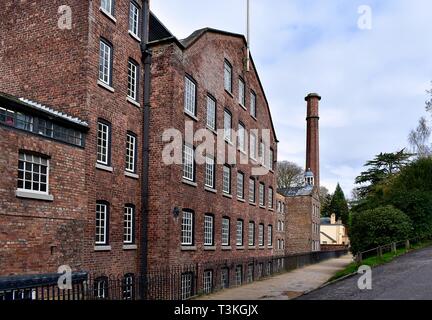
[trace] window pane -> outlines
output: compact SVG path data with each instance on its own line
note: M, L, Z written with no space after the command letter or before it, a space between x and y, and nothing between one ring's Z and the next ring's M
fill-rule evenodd
M237 176L237 197L240 199L244 199L244 175L242 173L238 173Z
M206 157L206 161L205 180L205 184L207 187L214 188L214 180L215 164L214 159L210 157Z
M136 166L135 162L136 156L136 137L132 135L128 134L127 133L126 153L126 171L134 173L136 170Z
M183 211L182 224L182 236L181 241L182 245L192 245L193 243L193 214L194 213L185 211L184 213Z
M111 52L111 48L108 44L103 41L100 41L100 47L99 68L99 80L109 85L111 84L111 59L112 61Z
M138 67L134 62L130 61L128 63L128 97L136 101L137 100L138 84L137 82L138 78Z
M231 114L227 111L225 111L224 114L224 139L230 142L232 141L232 118Z
M206 215L205 217L204 224L204 245L208 246L212 246L214 244L213 237L213 216Z
M194 82L190 79L187 77L185 77L185 111L190 114L194 116L196 115L196 110L195 106L196 102L196 86Z
M19 154L18 169L18 183L17 188L37 192L48 193L48 179L47 175L49 162L41 157L21 153Z
M239 79L239 103L243 106L245 106L245 84L243 80L241 79Z
M102 164L107 165L108 165L109 149L109 135L110 127L106 124L99 122L98 125L97 147L97 161Z
M212 129L215 130L216 128L216 101L210 97L208 95L207 100L207 126Z
M184 145L183 160L183 178L190 181L194 181L194 152L193 148L186 145Z
M227 92L232 92L232 67L227 63L229 62L225 61L224 68L224 84L225 90L229 91Z
M246 132L245 128L243 124L239 123L238 133L238 137L239 149L242 151L246 151L246 146L245 142L246 138L245 136Z
M223 171L223 192L227 194L231 194L231 171L230 167L226 166L224 166Z
M129 23L129 31L136 36L138 36L139 31L139 9L132 1L130 4Z

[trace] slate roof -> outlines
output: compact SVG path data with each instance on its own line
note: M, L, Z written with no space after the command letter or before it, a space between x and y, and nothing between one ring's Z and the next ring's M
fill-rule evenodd
M173 39L174 37L172 33L164 25L152 12L150 12L149 29L149 42L152 42L161 40L166 39Z
M307 196L312 195L314 188L313 186L302 186L298 187L294 187L282 189L278 189L278 192L283 195L287 197L302 196Z

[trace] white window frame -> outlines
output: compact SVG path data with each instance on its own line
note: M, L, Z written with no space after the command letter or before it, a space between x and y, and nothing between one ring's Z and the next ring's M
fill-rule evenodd
M233 71L232 66L226 59L224 62L224 89L230 93L232 93L232 75Z
M245 175L241 172L237 172L237 184L236 182L237 188L237 198L241 200L244 200L244 181Z
M211 129L212 130L216 130L216 125L217 121L216 114L216 107L217 103L216 100L209 95L207 95L207 124L206 122L207 127Z
M244 124L240 122L239 121L238 130L238 145L239 150L245 153L246 151L246 129Z
M251 91L250 94L250 115L255 118L256 118L256 101L257 97L255 92L253 91Z
M111 86L112 82L112 47L107 41L100 39L99 66L99 74L98 79L103 83L109 86Z
M246 86L245 81L241 78L239 78L239 95L238 100L239 98L239 104L243 107L245 107L246 101L246 95L245 97L246 91Z
M255 246L255 223L253 222L249 222L248 229L248 243L249 247L251 247Z
M268 225L268 233L267 231L268 235L267 235L268 237L268 245L270 248L273 244L273 227L272 225Z
M136 150L137 140L136 136L129 133L127 133L126 154L126 167L125 169L127 172L134 173L136 172Z
M255 134L254 133L250 133L250 155L251 159L255 160L256 162L257 158L257 138Z
M205 215L204 218L204 246L214 246L214 216L210 215Z
M261 206L265 206L265 185L261 183L259 185L259 205Z
M224 111L224 138L227 142L232 143L232 114L226 108Z
M194 237L193 235L194 231L194 213L191 211L183 211L182 215L181 232L181 245L184 246L191 246L193 245Z
M214 189L215 187L215 160L214 158L210 156L206 156L205 171L205 186L209 188Z
M192 297L193 283L193 273L189 272L187 273L183 273L181 276L181 297L180 295L181 300L186 300Z
M109 209L108 204L99 202L96 205L96 213L95 236L96 234L95 240L95 244L98 245L107 245L108 243L108 229ZM98 232L98 228L100 232Z
M242 220L237 220L236 227L236 246L240 247L244 245L243 233L244 225L244 221Z
M228 194L226 195L231 195L231 167L224 165L223 170L223 193ZM228 190L227 188L228 186Z
M256 183L255 179L251 178L249 180L249 202L253 204L256 202Z
M130 1L129 20L129 30L131 34L138 38L139 38L139 29L140 13L140 9L137 4L133 1Z
M195 181L195 152L194 148L186 144L184 144L183 149L183 179L193 182Z
M260 247L264 247L265 246L264 235L264 224L259 224L259 245Z
M203 274L203 293L205 294L209 294L212 292L213 288L213 270L205 270Z
M185 77L185 82L184 103L184 108L185 112L193 117L197 116L196 115L196 92L197 94L196 84L190 77L186 76Z
M228 218L223 218L222 221L222 233L221 240L222 246L229 246L230 244L230 219Z
M44 195L49 195L49 176L50 162L47 158L30 154L23 152L19 152L18 178L18 182L17 191L21 191ZM27 174L30 174L30 180L26 179ZM42 186L45 186L46 191L42 191ZM26 184L30 184L30 188L26 188ZM36 172L35 168L37 165L39 169ZM45 182L42 181L42 177L45 177ZM45 172L44 174L42 168L45 168ZM37 189L33 187L37 184ZM22 170L20 167L22 163ZM22 187L19 185L22 184Z
M128 98L133 99L131 100L137 101L138 99L138 86L139 70L139 66L134 61L130 60L128 62L128 95L127 93Z
M273 209L274 205L274 201L273 196L274 198L274 192L273 188L269 187L268 192L268 207L269 209Z
M100 8L107 13L112 16L114 15L114 0L101 0L101 4Z
M124 244L134 244L134 213L135 209L134 207L130 205L126 205L124 208Z
M98 121L98 125L97 146L97 162L104 165L109 165L110 159L110 134L111 126L108 124L104 122Z

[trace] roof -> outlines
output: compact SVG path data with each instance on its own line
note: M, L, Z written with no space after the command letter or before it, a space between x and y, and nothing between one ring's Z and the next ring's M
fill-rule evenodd
M334 224L331 223L331 218L325 217L323 218L321 218L321 225L334 226L340 226L344 225L342 224L338 222L337 222Z
M18 98L9 94L0 92L0 99L20 105L20 106L40 112L51 118L58 119L83 127L88 128L88 123L82 120L77 117L74 117L63 112L57 111L53 108L25 98L24 97Z
M314 186L311 186L310 185L306 186L292 187L288 188L278 189L278 193L279 193L287 197L302 196L307 196L312 195L312 194L314 190Z
M151 12L150 17L149 44L150 46L167 42L174 42L183 50L187 49L197 42L204 34L209 33L215 33L238 38L242 39L245 45L247 45L247 41L244 35L221 30L207 27L194 31L191 35L184 39L179 40L173 35L153 13ZM276 142L280 142L278 141L276 133L267 97L266 96L265 91L257 71L256 73L258 82L264 97L266 104L267 110L270 115L270 120L274 136ZM254 70L257 70L253 59L251 53L250 56L251 64Z

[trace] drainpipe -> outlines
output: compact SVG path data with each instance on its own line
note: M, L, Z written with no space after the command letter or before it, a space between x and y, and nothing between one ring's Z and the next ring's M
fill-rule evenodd
M141 299L146 299L148 285L147 281L148 247L148 230L149 194L149 157L150 113L151 71L151 61L152 55L151 51L148 47L149 36L150 0L143 0L142 7L142 33L141 46L142 60L144 67L144 93L142 131L142 183L141 196L142 200L141 207L141 243L140 258L141 290Z

